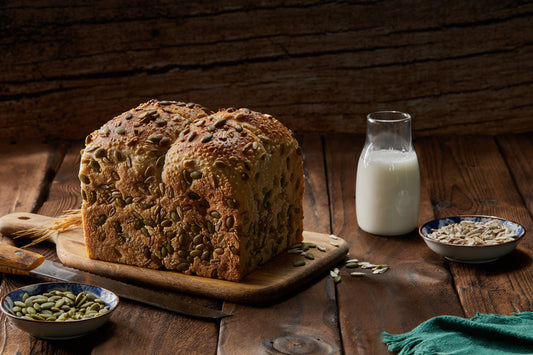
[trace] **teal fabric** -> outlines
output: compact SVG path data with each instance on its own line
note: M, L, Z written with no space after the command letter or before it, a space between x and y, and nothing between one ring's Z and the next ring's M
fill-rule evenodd
M438 316L424 322L408 333L396 334L383 333L382 338L391 351L398 352L399 355L424 354L478 354L482 355L503 354L533 354L533 312L523 312L510 315L483 314L479 313L471 319L452 316Z

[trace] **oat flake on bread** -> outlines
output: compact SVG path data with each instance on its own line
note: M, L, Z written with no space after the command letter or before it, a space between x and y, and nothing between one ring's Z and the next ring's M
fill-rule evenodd
M156 269L162 268L205 277L238 281L261 264L302 240L303 222L302 206L304 183L301 150L292 132L272 116L245 109L225 109L213 112L199 105L170 101L151 100L112 119L87 137L86 146L82 153L79 175L81 183L83 229L90 258Z

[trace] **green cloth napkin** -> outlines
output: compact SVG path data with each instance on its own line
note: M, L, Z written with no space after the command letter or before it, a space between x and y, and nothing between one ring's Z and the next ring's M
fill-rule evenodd
M422 354L478 354L482 355L499 354L533 354L533 312L515 313L511 316L491 314L478 314L471 319L452 316L438 316L424 322L408 333L400 334L391 334L384 332L381 337L391 351L398 351L399 355Z

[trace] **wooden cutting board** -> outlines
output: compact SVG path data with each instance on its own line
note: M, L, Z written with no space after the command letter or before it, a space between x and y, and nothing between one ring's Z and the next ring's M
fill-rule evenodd
M176 291L241 303L256 304L265 304L275 302L283 298L297 293L312 282L323 276L332 268L344 259L348 251L348 245L342 238L332 239L330 235L304 231L304 241L325 247L325 253L315 248L308 249L314 256L315 260L309 260L298 254L291 254L285 252L271 260L254 271L240 282L234 282L188 275L166 270L156 270L102 261L89 259L84 242L83 231L81 227L75 228L55 235L48 239L55 243L58 256L64 265L119 280L129 282L163 288ZM51 222L53 218L36 214L26 213L13 213L0 218L0 232L6 235L11 235L15 232L32 228L45 226ZM298 260L306 260L305 265L296 267L292 264Z

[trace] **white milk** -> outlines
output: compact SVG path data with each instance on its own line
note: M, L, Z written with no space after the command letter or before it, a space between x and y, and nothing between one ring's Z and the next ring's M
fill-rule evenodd
M418 160L415 152L403 152L396 150L378 150L366 152L360 156L357 172L356 195L356 208L358 224L364 231L374 234L386 236L404 234L410 232L416 228L418 219L420 196L420 181Z

